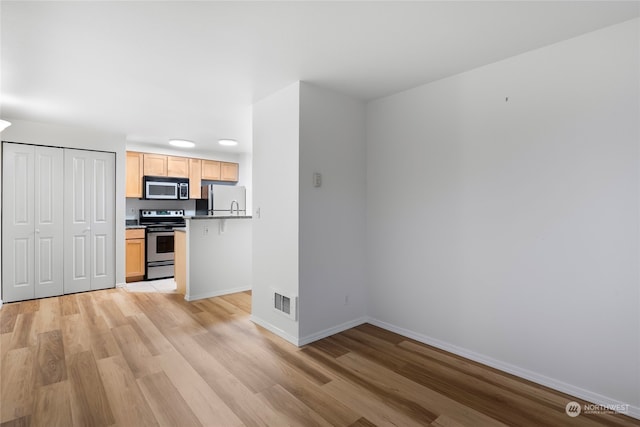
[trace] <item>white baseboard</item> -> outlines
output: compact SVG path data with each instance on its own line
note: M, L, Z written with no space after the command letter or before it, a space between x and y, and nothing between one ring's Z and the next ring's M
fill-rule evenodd
M187 294L184 299L187 301L192 301L202 299L215 297L229 294L247 291L253 288L250 286L244 286L246 287L241 287L229 289L218 291L214 291L208 292L192 295Z
M127 284L125 283L117 283L115 287L118 288L125 288Z
M251 321L263 327L273 333L279 336L289 342L297 346L299 346L298 342L298 338L293 336L278 328L274 326L268 322L252 314L250 317Z
M344 331L362 324L367 323L369 319L365 316L352 320L330 328L302 337L298 339L298 346L303 346L310 343L330 336Z
M531 381L550 388L579 398L589 402L607 407L610 405L618 405L615 407L627 407L629 411L621 413L640 420L640 407L631 405L567 383L503 362L449 343L400 327L372 318L368 318L367 322L378 327L460 356Z

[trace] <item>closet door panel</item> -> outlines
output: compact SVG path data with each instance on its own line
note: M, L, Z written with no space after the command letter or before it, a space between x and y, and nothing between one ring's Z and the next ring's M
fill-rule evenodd
M3 168L2 215L3 234L2 239L2 301L9 302L35 298L35 289L34 268L35 264L34 241L34 159L35 147L27 145L4 143L2 157Z
M63 294L63 253L64 249L63 238L63 176L64 158L62 149L49 147L35 147L34 205L35 211L34 217L35 223L35 297L40 298Z
M91 207L92 217L91 225L92 245L92 270L91 289L101 289L113 287L115 283L115 245L114 241L115 227L115 156L111 153L91 153L95 156L92 160L92 203Z
M64 195L65 238L64 249L64 294L86 291L91 290L91 202L91 179L92 165L91 158L92 152L80 150L64 149L65 174Z

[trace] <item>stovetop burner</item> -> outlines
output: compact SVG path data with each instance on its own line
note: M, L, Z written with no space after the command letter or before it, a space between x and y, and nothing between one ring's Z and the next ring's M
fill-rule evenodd
M140 210L139 223L142 225L164 227L180 227L185 225L184 214L184 209L171 210L149 209Z

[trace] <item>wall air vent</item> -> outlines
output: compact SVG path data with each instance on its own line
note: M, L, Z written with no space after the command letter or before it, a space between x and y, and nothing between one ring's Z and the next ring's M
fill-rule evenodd
M296 320L297 316L296 315L297 309L296 305L297 297L285 295L284 293L276 289L272 289L273 299L273 309L276 311L293 320Z

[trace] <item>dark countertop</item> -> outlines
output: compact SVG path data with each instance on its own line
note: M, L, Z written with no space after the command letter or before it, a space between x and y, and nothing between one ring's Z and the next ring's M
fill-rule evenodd
M197 215L193 216L186 216L183 218L188 219L196 220L209 219L252 219L252 216L220 216L200 215Z
M144 229L147 227L143 225L126 225L125 228L128 229Z

